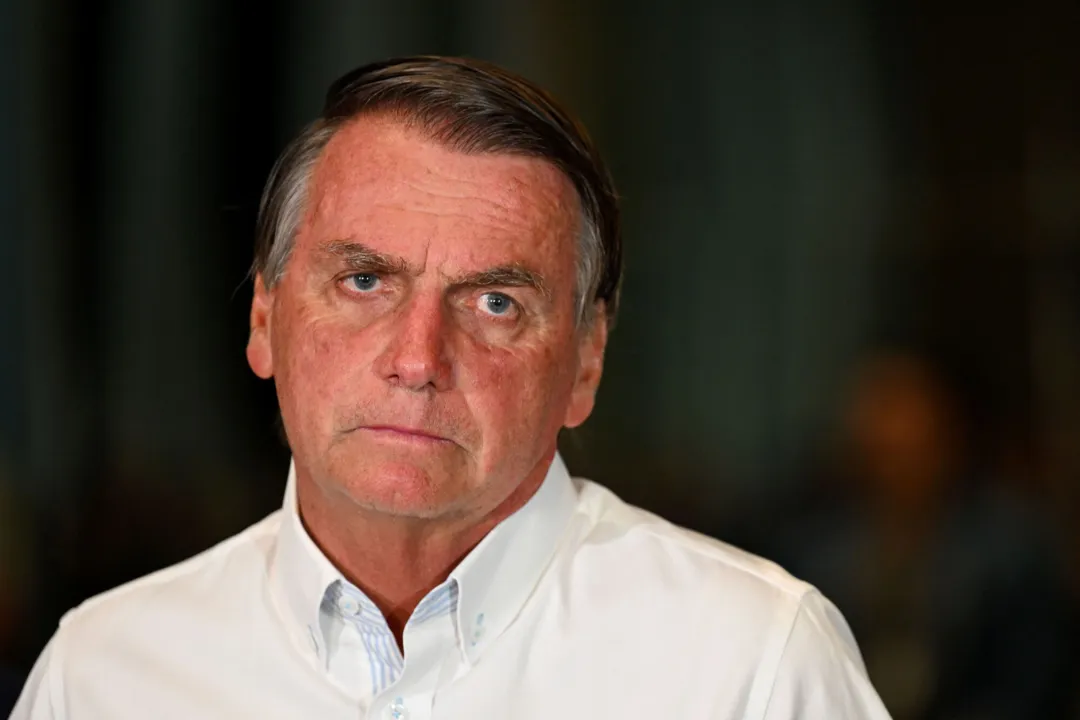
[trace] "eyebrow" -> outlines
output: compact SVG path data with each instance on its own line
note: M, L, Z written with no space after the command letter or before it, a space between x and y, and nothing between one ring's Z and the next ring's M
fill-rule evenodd
M380 253L358 242L340 240L328 243L322 246L321 250L323 254L339 258L344 262L348 269L379 274L396 274L407 273L410 269L408 263L402 258Z
M321 248L323 254L340 258L349 269L359 272L367 272L379 274L417 274L403 258L378 252L359 242L340 240L328 243ZM547 299L551 299L551 291L541 274L519 263L513 263L479 271L466 273L453 279L451 285L455 287L528 287L534 289Z
M547 299L551 299L551 293L542 275L520 264L510 264L472 273L468 273L455 279L452 284L457 287L489 287L496 286L519 287L530 287L538 292Z

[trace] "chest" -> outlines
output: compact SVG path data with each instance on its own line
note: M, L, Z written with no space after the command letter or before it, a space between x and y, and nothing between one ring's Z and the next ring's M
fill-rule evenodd
M494 642L475 663L469 664L460 653L449 653L426 664L406 658L404 671L396 682L372 697L362 677L353 688L335 681L314 663L282 660L284 649L252 639L249 647L214 648L201 660L181 654L134 656L106 658L68 687L68 716L74 720L144 718L323 718L327 719L448 720L487 718L594 720L601 718L742 718L753 677L736 657L738 650L703 653L695 637L659 639L632 627L598 626L590 632L559 633L541 626L528 633L510 633Z

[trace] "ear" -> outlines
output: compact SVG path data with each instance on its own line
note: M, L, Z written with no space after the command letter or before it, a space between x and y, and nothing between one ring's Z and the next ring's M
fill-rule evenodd
M588 418L594 407L596 394L602 374L608 329L604 302L598 300L589 326L582 329L579 341L577 374L564 419L564 427L571 428L579 426Z
M273 304L272 294L267 288L261 274L256 274L254 282L254 293L250 315L250 333L246 353L249 365L256 375L263 379L270 379L273 375L273 360L271 346L271 324Z

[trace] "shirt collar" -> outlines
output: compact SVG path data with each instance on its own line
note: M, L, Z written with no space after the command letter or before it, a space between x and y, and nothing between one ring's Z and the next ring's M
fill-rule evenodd
M539 489L520 509L497 525L465 558L451 573L450 578L457 586L459 595L456 616L460 649L470 663L475 663L483 649L506 630L519 613L555 552L558 541L572 514L576 503L576 492L562 458L556 454ZM328 588L337 581L348 582L315 544L300 520L296 494L295 463L290 464L278 537L269 570L271 591L293 634L303 642L314 643L316 652L322 654L319 611Z
M269 569L271 593L294 636L304 644L310 643L317 654L322 655L324 650L320 627L320 608L328 589L337 581L345 581L344 577L317 546L304 527L300 518L296 492L296 476L295 463L290 461L288 476L276 546Z
M577 494L566 467L560 456L556 453L541 487L525 505L494 528L450 574L460 587L457 613L460 648L471 663L475 663L483 650L509 627L533 592L542 574L555 554L560 539L574 511Z

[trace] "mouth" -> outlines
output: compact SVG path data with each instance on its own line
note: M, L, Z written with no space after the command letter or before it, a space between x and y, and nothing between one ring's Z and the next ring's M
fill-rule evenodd
M444 445L453 444L453 440L416 428L387 425L371 425L369 426L362 426L356 429L386 441L412 444L429 445Z

